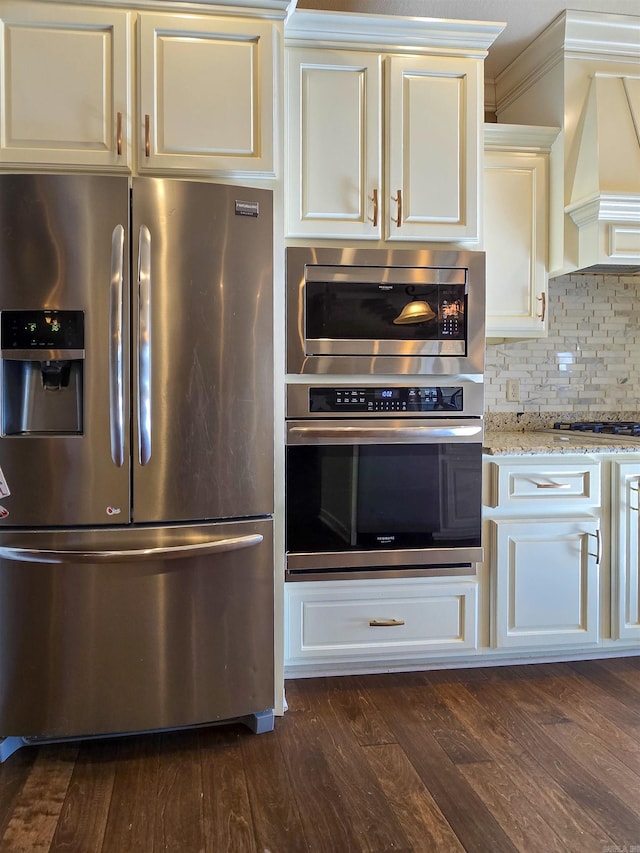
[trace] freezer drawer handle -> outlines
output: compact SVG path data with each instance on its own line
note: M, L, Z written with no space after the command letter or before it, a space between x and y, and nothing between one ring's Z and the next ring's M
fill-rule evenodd
M141 225L139 233L138 280L139 291L138 340L138 421L139 463L146 466L151 457L151 235L147 226Z
M123 352L123 281L124 259L124 227L120 223L113 229L112 240L110 293L110 357L109 368L111 456L116 466L121 467L124 463L124 395Z
M34 549L15 547L0 547L0 558L17 561L43 563L114 563L127 562L133 559L140 561L147 561L159 559L174 559L220 553L255 546L261 543L264 537L260 534L250 534L242 536L183 545L141 549L87 551Z

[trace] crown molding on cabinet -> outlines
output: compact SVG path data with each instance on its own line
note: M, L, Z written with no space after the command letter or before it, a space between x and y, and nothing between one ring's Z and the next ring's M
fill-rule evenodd
M215 2L208 0L64 0L66 6L74 5L118 8L132 10L190 14L210 14L232 16L271 18L284 21L291 0L219 0ZM25 3L23 16L28 15ZM44 0L44 5L49 0Z
M549 72L551 68L567 58L588 58L592 60L616 60L640 64L640 17L602 13L565 11L554 20L495 80L497 112L503 111Z
M363 50L392 50L396 53L408 52L413 54L423 52L484 58L489 48L504 28L505 24L493 22L458 21L423 18L397 18L387 15L296 10L287 19L285 27L285 38L288 46L307 46L310 41L314 46L324 48L339 47Z

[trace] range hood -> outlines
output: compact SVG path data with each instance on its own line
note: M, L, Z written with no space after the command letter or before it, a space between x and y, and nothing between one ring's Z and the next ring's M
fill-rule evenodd
M578 230L577 259L579 271L640 274L640 76L610 74L596 71L592 77L587 97L577 125L573 149L567 163L574 166L574 173L565 175L567 189L571 187L569 204L565 208Z

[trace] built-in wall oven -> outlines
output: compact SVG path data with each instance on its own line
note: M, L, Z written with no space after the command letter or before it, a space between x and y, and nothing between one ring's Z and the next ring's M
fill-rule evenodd
M412 575L451 575L475 573L475 564L482 560L481 533L482 383L465 380L449 383L432 381L428 383L358 384L351 385L297 384L288 386L287 403L286 492L286 543L287 579L294 580Z
M483 426L484 311L484 253L460 251L288 248L287 257L286 542L287 580L424 575L473 574L482 557L481 526L481 469Z

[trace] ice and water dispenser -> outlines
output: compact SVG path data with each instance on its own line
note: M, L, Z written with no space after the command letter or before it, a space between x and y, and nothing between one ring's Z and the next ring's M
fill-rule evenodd
M2 435L83 434L84 339L84 315L82 311L57 310L5 310L0 313L1 397Z

